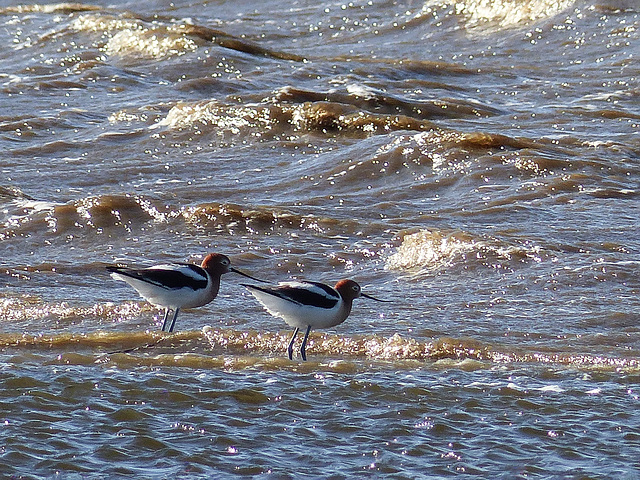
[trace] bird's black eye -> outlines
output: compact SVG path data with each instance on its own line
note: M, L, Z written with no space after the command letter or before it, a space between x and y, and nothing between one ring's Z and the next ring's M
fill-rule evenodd
M227 259L222 259L221 264L224 266L226 266L230 264L230 261Z
M360 289L359 285L353 285L352 289L353 289L354 292L359 292L360 290Z

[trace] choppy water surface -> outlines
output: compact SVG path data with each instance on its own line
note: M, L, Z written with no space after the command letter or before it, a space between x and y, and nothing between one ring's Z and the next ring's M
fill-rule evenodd
M2 293L0 300L0 473L7 478L217 478L235 474L259 478L345 478L360 474L375 478L637 478L640 473L640 376L639 91L640 11L635 1L527 0L437 2L283 2L260 2L0 3L0 147L0 225ZM394 301L383 304L357 299L350 319L332 330L312 332L306 363L284 357L289 331L285 324L265 313L232 274L224 276L220 296L210 305L181 314L175 336L159 332L162 314L106 274L105 264L149 265L169 261L198 261L209 251L228 254L236 267L271 281L302 278L330 282L353 277L371 294Z

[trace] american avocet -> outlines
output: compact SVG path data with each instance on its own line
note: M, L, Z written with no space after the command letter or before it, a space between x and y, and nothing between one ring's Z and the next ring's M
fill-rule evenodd
M257 281L261 281L230 266L230 260L226 255L211 253L206 256L200 266L186 263L164 264L140 269L111 266L106 267L113 278L126 282L134 288L142 297L155 306L164 308L165 312L162 330L166 331L170 310L175 311L167 332L173 332L179 311L183 308L193 308L205 305L212 301L218 294L221 276L226 273L234 272Z
M381 302L390 302L386 300L381 300L361 292L361 287L354 280L340 280L334 288L321 283L296 281L290 282L281 282L278 286L264 287L255 285L243 284L265 308L271 315L281 318L289 325L295 328L287 349L289 358L292 359L294 341L301 328L307 328L300 350L302 359L306 361L306 345L309 334L312 328L327 328L339 325L347 318L351 311L353 300L360 296Z

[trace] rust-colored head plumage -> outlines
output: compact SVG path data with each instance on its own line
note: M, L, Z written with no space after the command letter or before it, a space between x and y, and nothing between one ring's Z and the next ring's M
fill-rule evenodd
M201 267L205 269L211 276L219 276L223 274L231 272L231 264L230 259L226 256L222 254L214 253L210 253L202 260Z
M335 286L335 290L339 292L343 299L347 302L351 302L356 298L363 297L371 299L380 302L390 302L390 300L383 300L379 299L367 294L363 293L359 284L352 280L347 279L343 279L338 282Z
M352 280L347 279L343 279L338 282L335 286L335 290L339 292L343 299L348 302L352 301L352 300L361 296L361 288L358 283Z

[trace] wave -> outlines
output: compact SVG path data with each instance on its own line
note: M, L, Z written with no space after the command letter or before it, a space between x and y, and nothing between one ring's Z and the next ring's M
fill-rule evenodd
M348 105L329 102L310 102L299 104L254 104L232 105L213 100L201 102L176 104L163 119L151 127L155 129L166 127L171 130L194 129L199 133L214 132L219 142L232 141L236 137L252 137L259 141L278 139L287 134L314 132L365 137L378 133L400 130L431 130L435 126L430 122L399 115L382 115L366 113Z
M136 231L152 223L157 226L169 225L181 228L184 224L209 231L244 233L266 235L280 231L307 231L328 235L339 235L362 230L362 224L356 220L306 213L276 206L241 205L232 203L207 202L183 206L171 205L139 195L104 195L87 197L63 204L36 200L8 187L1 187L0 192L0 203L6 210L0 226L0 239L29 236L35 234L65 238L76 231L91 232L99 234L122 230L129 232Z
M280 230L307 230L327 235L356 231L361 228L360 222L346 219L341 220L326 216L321 216L310 214L305 215L277 207L251 206L244 206L228 203L206 203L191 207L185 208L182 213L187 222L208 230L224 230L242 233L266 234Z
M86 306L71 305L67 302L45 302L40 298L32 296L6 296L0 300L0 317L14 328L21 328L25 326L33 329L35 325L50 326L66 326L87 317L113 321L120 319L135 317L146 311L152 311L152 307L142 303L125 303L116 305L111 303ZM26 276L34 272L47 272L85 274L95 274L96 269L103 265L92 265L81 267L72 267L50 263L9 269L9 274ZM62 342L73 337L72 333L48 337L41 335L30 337L26 334L7 334L5 340L16 345L21 345L24 340L29 344L38 345L39 339L48 338L50 342Z
M0 15L37 13L50 14L74 14L71 26L74 31L99 33L109 37L104 47L108 53L125 55L132 54L141 54L155 57L170 54L182 54L194 48L194 43L198 40L246 53L270 56L276 58L302 61L304 58L297 55L271 51L223 31L176 20L172 17L155 15L150 18L127 11L94 5L77 3L60 3L56 4L37 4L12 6L0 8Z
M148 23L142 19L127 15L100 12L80 15L71 23L71 29L80 32L98 33L107 36L106 42L101 48L107 55L128 56L140 56L152 58L160 58L171 55L182 55L199 47L196 40L184 35L177 26Z
M464 0L452 4L438 0L430 0L423 7L422 12L429 13L438 10L449 11L464 20L463 24L467 30L476 33L492 34L500 31L522 27L560 14L576 4L576 0Z
M343 90L334 90L323 92L316 92L288 86L281 89L276 93L274 99L281 102L299 103L314 102L325 102L350 105L364 111L373 112L380 114L401 115L421 120L439 118L485 117L505 114L502 110L475 101L449 98L434 100L423 100L394 95L361 83L348 83ZM411 65L403 67L411 69Z
M45 4L27 4L4 7L0 8L0 15L30 13L43 13L50 14L59 13L64 14L91 11L97 11L102 9L102 7L94 5L68 2L69 3Z
M108 37L102 49L109 55L134 58L140 56L159 59L168 56L180 56L195 50L201 46L214 45L239 52L278 59L302 62L304 58L299 55L271 50L218 29L195 25L185 22L161 18L147 19L129 12L113 14L107 10L100 12L80 15L72 22L72 28L77 31L99 33Z
M362 137L377 134L386 134L392 131L407 130L427 131L437 129L430 119L472 116L485 116L501 114L499 110L475 102L452 99L442 99L430 101L411 100L375 91L364 86L350 85L344 91L314 92L291 87L282 88L270 100L260 103L230 104L215 100L175 104L163 119L152 127L156 129L164 127L174 130L195 129L202 131L214 130L219 137L248 135L259 138L277 138L286 132L320 132L324 133L354 135ZM117 122L118 114L112 117Z
M64 204L40 201L28 197L10 197L10 201L5 206L7 214L0 228L0 239L28 235L36 232L57 234L62 236L73 231L89 229L101 233L104 229L119 228L129 231L133 228L152 220L158 222L167 222L168 218L179 214L164 211L145 198L139 196L121 195L103 195L84 198Z
M530 261L539 262L542 258L547 256L540 247L535 245L510 243L495 238L478 236L459 230L422 230L400 234L402 241L396 252L388 257L386 261L386 269L418 275L429 274L434 271L456 266L461 266L465 268L485 267L490 268L512 268Z
M375 335L343 336L317 332L311 334L307 347L310 361L305 364L290 361L284 356L290 333L245 331L206 326L200 331L187 331L169 335L162 332L98 332L87 334L30 335L24 334L0 334L0 347L4 350L10 349L14 355L55 353L55 360L47 359L52 363L75 364L91 364L95 363L125 367L138 366L174 366L192 368L241 368L261 366L268 368L316 368L317 363L338 362L346 369L357 368L356 363L363 361L389 362L392 368L416 368L427 363L437 367L476 370L491 368L497 365L524 364L565 367L612 372L640 372L640 359L636 358L596 355L580 352L535 351L524 348L514 350L507 345L499 346L489 345L470 339L459 339L447 337L426 341L421 341L396 334L389 337Z

